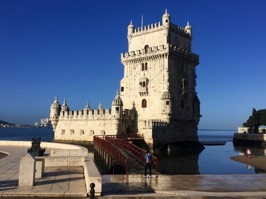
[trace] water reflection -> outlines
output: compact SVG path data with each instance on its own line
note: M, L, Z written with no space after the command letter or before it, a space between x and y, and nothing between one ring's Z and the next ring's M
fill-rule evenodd
M176 146L172 145L169 145L167 149L155 150L155 154L158 158L159 162L159 172L162 174L174 175L177 174L199 174L199 167L198 163L200 151L186 150L187 149L180 150L180 148Z
M234 150L238 152L239 155L245 155L247 147L251 152L251 155L258 156L265 156L266 154L266 148L260 145L261 146L254 146L246 145L246 146L233 143L234 149ZM261 173L266 173L266 171L252 166L247 164L247 166L246 164L247 169L253 169L256 174Z
M260 147L248 146L238 145L234 144L234 149L239 152L239 155L244 155L247 148L250 149L252 155L259 156L265 156L266 154L266 148L261 146Z

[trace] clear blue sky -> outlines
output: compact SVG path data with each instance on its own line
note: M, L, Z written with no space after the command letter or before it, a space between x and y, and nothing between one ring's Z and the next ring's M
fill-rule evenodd
M172 22L182 27L189 21L193 29L193 36L192 51L200 56L200 63L197 68L197 85L196 89L201 102L201 120L199 128L224 128L235 129L245 121L251 113L253 107L257 109L266 109L265 77L266 73L266 1L262 0L156 0L136 0L132 1L124 0L101 1L97 0L0 0L0 7L0 109L0 120L22 124L31 124L49 116L50 106L57 95L61 104L66 99L71 110L83 109L88 101L94 109L100 101L104 108L110 108L113 99L119 87L119 83L123 75L123 67L120 61L120 54L127 51L127 27L131 19L136 28L141 26L141 16L144 15L144 25L159 22L166 8L170 14Z

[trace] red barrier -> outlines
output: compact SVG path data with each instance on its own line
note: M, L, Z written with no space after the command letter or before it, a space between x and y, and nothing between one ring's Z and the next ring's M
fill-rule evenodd
M128 174L130 170L129 163L129 158L120 152L112 143L107 140L102 139L98 137L94 136L94 144L95 144L106 151L109 154L122 166L126 169L125 170L126 174Z
M119 153L123 155L116 147L118 147L126 150L131 152L132 153L138 158L144 162L145 162L145 158L146 150L144 150L129 142L125 141L120 138L123 136L109 135L107 136L98 136L97 139L103 140L107 143L109 143L108 146L110 147L105 149L108 150L116 150L116 153ZM153 160L155 165L155 169L158 173L158 159L154 156L153 155ZM127 164L129 163L128 156L127 158ZM129 164L127 168L129 172ZM112 146L113 147L109 146L110 143ZM103 139L99 138L102 137ZM95 135L94 138L96 137ZM125 159L126 155L124 158ZM123 138L125 138L124 136ZM118 156L117 154L116 156ZM113 149L114 148L116 149Z

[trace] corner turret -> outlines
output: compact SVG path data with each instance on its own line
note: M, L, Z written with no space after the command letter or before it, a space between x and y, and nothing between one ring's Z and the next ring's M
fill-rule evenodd
M162 107L161 111L164 121L169 122L170 122L171 111L172 109L171 100L171 96L169 92L168 91L164 91L161 98L162 103Z
M162 17L162 25L164 26L165 30L165 35L168 36L169 35L170 21L170 16L167 11L167 10L166 8L164 15Z
M91 109L91 108L89 104L89 102L87 102L87 104L85 108L84 107L84 111L92 110Z
M134 33L134 26L132 22L132 20L131 20L129 25L128 28L128 35L132 35L130 34Z
M102 110L103 108L102 109L102 105L99 101L98 108L98 110Z
M120 94L117 90L117 94L115 98L112 103L112 110L111 110L113 117L120 118L122 117L123 109L123 103L121 97L120 98Z
M192 36L192 28L189 23L189 22L188 20L186 27L185 26L185 30L190 36L191 38Z
M55 129L57 125L58 122L61 109L61 106L58 101L58 97L56 97L53 103L50 108L50 118L53 129Z
M69 106L68 108L65 98L61 108L61 111L69 111Z
M171 18L168 12L167 13L167 9L166 8L164 15L162 17L162 23L164 26L168 26L169 28L170 24L170 18Z
M132 25L132 21L130 21L130 23L128 27L128 35L127 33L128 37L127 35L128 41L128 43L130 43L132 36L133 32L134 34L134 28L135 30L133 23Z

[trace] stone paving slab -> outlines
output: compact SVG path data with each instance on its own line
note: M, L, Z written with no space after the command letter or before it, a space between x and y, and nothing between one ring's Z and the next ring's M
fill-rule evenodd
M23 198L32 197L55 198L85 198L87 195L83 171L83 167L46 167L43 177L35 180L35 186L26 187L18 186L19 171L19 167L20 159L27 154L28 147L18 146L0 146L0 151L4 151L10 153L7 157L0 159L0 198L12 198L16 197ZM49 148L47 151L49 152Z

